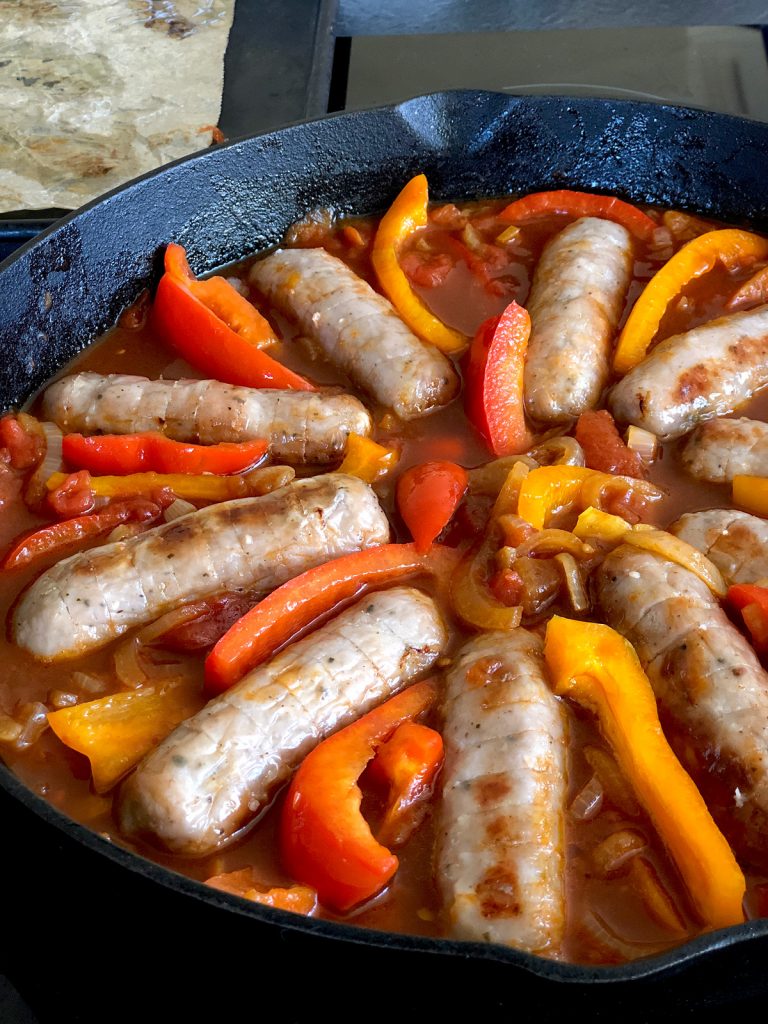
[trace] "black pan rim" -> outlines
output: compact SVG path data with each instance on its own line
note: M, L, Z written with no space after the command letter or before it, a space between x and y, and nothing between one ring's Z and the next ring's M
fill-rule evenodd
M768 936L768 920L757 920L709 933L662 953L617 966L593 966L556 961L501 946L376 931L351 924L308 918L257 905L215 890L116 844L74 821L32 791L0 761L0 787L39 818L96 853L151 882L210 905L289 930L315 934L340 942L416 953L494 961L516 967L547 980L564 984L588 982L606 986L643 979L658 978L707 954ZM750 119L672 104L557 95L523 96L494 91L461 89L430 93L386 106L332 113L321 118L302 119L268 132L241 136L160 167L128 182L67 215L0 263L0 275L31 251L75 221L141 185L180 167L203 167L213 154L237 150L257 140L272 140L312 125L364 116L407 113L421 104L452 98L470 105L491 98L503 99L511 112L517 107L583 111L611 109L623 114L668 115L705 121L725 127L749 127L768 142L768 125ZM622 194L630 198L639 194L626 187ZM360 216L376 211L362 208ZM703 213L694 203L688 209Z

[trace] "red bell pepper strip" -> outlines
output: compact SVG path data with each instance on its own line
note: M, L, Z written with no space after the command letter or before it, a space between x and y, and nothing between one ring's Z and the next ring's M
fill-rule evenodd
M398 867L398 858L376 840L360 809L362 796L357 780L379 748L403 722L414 719L432 704L436 696L435 686L426 681L413 685L322 742L304 759L289 788L280 823L280 844L284 867L296 880L314 888L323 904L338 911L345 911L377 894L391 879Z
M398 727L390 739L380 747L369 769L371 776L387 783L389 787L386 811L377 833L378 842L389 847L403 845L422 821L437 773L443 763L444 749L441 734L426 726L412 721L407 721Z
M390 544L356 552L328 562L309 570L279 587L236 622L214 647L205 662L205 681L207 694L213 695L223 692L235 683L248 671L268 658L282 645L319 618L333 610L339 603L355 597L365 586L380 585L410 574L440 570L441 562L454 558L448 548L435 552L439 557L419 555L413 544Z
M446 461L432 461L409 468L400 478L397 485L397 505L403 519L413 536L418 554L425 554L442 530L451 519L467 488L468 476L465 470L454 463Z
M633 205L613 197L568 190L556 190L529 194L513 202L501 211L499 218L503 221L518 223L552 214L564 214L575 218L592 217L608 219L620 224L642 241L651 241L658 226L655 221Z
M213 378L234 384L253 387L304 390L316 390L311 383L270 357L257 346L277 340L271 328L250 303L221 277L199 282L191 272L182 246L170 242L165 252L165 272L158 286L151 314L153 324L159 335L167 341L197 369Z
M242 443L224 443L209 445L188 444L173 440L158 432L85 436L79 434L64 435L62 449L64 459L72 465L97 474L130 474L143 471L163 473L199 474L208 473L222 475L242 472L254 467L266 454L268 447L267 440L255 440Z
M35 531L24 533L13 541L0 566L1 570L12 569L27 565L39 558L68 548L75 544L101 535L128 521L151 522L161 517L162 508L153 501L137 498L112 503L96 513L79 516L48 525Z
M764 654L768 652L768 588L752 584L737 584L730 587L727 592L727 600L741 611L745 623L750 632L752 643L758 653Z
M530 437L525 423L523 399L523 378L525 358L530 331L530 320L527 310L512 301L499 317L489 319L481 324L471 345L466 366L465 383L465 408L468 418L484 438L496 456L514 455L524 451L530 446Z

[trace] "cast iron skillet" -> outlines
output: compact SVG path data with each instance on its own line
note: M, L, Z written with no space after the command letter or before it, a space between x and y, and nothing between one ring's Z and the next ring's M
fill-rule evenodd
M314 206L363 215L381 209L413 173L427 172L433 199L473 198L555 187L575 187L691 210L731 223L768 229L768 125L701 111L637 103L462 91L436 94L384 109L341 114L221 146L154 172L63 220L0 267L0 406L20 403L113 321L143 288L157 282L162 245L171 239L186 245L194 271L204 272L278 242L287 226ZM387 934L301 918L238 901L143 860L65 818L1 768L0 807L4 845L6 963L0 963L45 1020L130 1019L166 1004L177 1012L261 1012L267 999L288 1020L306 1020L332 1007L341 1021L362 1016L414 1019L416 1012L515 1009L535 998L537 1021L584 1009L594 1018L663 1016L665 1009L745 1004L768 989L761 966L768 951L768 920L712 934L661 956L618 967L588 968L548 961L507 949Z

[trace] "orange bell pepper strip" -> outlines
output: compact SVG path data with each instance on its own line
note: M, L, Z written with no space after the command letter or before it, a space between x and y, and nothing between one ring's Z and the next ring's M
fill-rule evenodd
M728 588L727 595L727 600L735 607L741 611L745 624L749 630L752 644L757 652L763 654L768 653L768 588L752 584L736 584Z
M76 544L103 535L122 523L131 522L151 523L159 519L163 511L162 507L153 501L141 498L133 498L114 502L99 511L91 514L79 516L51 524L30 532L26 532L12 542L0 565L1 570L20 568L50 554L62 552Z
M280 586L238 620L216 644L205 661L206 692L210 695L219 694L233 685L249 671L273 655L278 648L342 602L354 599L366 586L380 586L408 575L430 572L442 572L456 560L451 548L432 549L429 555L420 555L413 544L390 544L371 548L340 557L309 570Z
M747 475L735 475L732 482L732 499L734 503L747 511L759 516L768 517L768 477L763 477Z
M450 521L468 486L468 474L463 468L454 463L446 461L435 461L420 464L407 470L398 480L396 494L398 510L413 536L418 554L425 554L442 530Z
M723 229L705 233L689 242L667 261L648 283L634 305L619 337L614 358L614 370L620 374L626 374L643 360L669 305L690 282L709 272L719 260L729 270L753 260L768 259L768 240L750 232L737 229Z
M208 473L223 475L242 472L254 467L262 460L268 449L267 440L254 440L241 443L224 443L209 445L190 444L173 440L158 432L147 432L135 434L110 434L87 436L80 434L68 434L63 437L62 453L65 460L72 465L97 474L128 474L143 471L166 473L199 474Z
M377 832L378 841L388 847L403 845L423 820L436 776L443 763L444 750L442 737L437 731L419 723L406 721L396 729L391 738L380 747L369 769L370 776L389 785L386 810Z
M411 686L319 744L303 761L290 785L280 821L280 846L284 868L298 881L315 889L321 902L329 908L344 912L377 894L391 879L398 867L398 858L375 839L361 811L362 795L357 781L379 748L403 722L414 719L430 707L436 698L436 688L429 682L425 681Z
M207 878L205 884L210 887L267 906L308 916L314 913L317 903L317 895L314 890L306 886L274 887L266 889L257 885L254 879L253 868L245 868Z
M104 793L113 786L180 723L198 712L205 705L199 681L184 680L118 693L49 713L48 721L53 731L64 744L90 759L95 792Z
M651 241L658 226L655 221L636 207L615 197L569 190L556 190L530 194L512 202L499 213L500 220L517 224L546 215L557 214L567 215L575 218L590 217L609 219L624 226L631 234L644 241Z
M768 265L757 271L757 272L739 287L726 304L726 309L733 311L747 307L762 304L768 302Z
M90 484L93 494L99 497L120 497L150 493L166 488L176 496L191 501L215 502L250 496L260 492L252 486L248 474L221 476L209 474L195 475L180 473L168 473L143 472L123 476L107 475L90 477ZM50 491L54 491L69 478L63 473L53 473L45 484Z
M233 384L261 388L316 390L311 383L267 355L260 347L277 341L272 328L253 306L221 276L199 282L190 270L183 247L171 242L165 251L165 272L159 283L151 313L151 321L160 337L173 346L191 365L212 378Z
M599 717L600 726L618 762L659 833L686 886L696 910L708 928L718 928L741 923L744 919L742 904L745 892L745 879L728 844L714 822L698 790L670 748L660 726L654 692L632 646L612 628L601 624L571 620L556 616L548 623L545 642L545 657L557 695L566 695Z
M421 338L447 353L458 353L466 348L468 340L463 334L449 327L430 312L413 290L407 276L399 265L399 253L408 236L418 229L427 226L428 185L426 175L420 174L409 181L381 220L374 240L371 259L381 289L390 300L403 321Z
M348 436L345 456L337 471L355 476L368 483L372 483L390 471L396 464L399 458L399 453L396 449L383 446L369 438L352 433Z
M530 436L525 423L523 395L524 366L531 326L527 310L512 301L499 317L491 318L480 325L470 348L465 371L465 409L468 417L497 457L518 454L530 447Z

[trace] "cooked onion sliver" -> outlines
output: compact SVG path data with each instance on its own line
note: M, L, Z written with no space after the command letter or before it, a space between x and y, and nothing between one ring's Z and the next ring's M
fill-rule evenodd
M643 428L632 425L627 430L625 439L627 446L634 451L646 462L650 463L655 459L658 453L659 443L657 435Z
M543 442L530 450L527 454L540 465L568 465L585 467L585 457L582 447L575 438L566 436L555 436Z
M470 554L462 561L453 574L451 598L456 614L469 624L484 629L494 629L509 630L519 626L522 618L522 608L518 606L509 607L498 601L491 595L485 584L486 561L489 555L488 544L483 544L474 555Z
M470 493L492 496L498 495L508 478L509 474L517 463L521 463L530 470L538 467L538 463L527 455L505 456L468 471Z
M666 531L655 529L640 530L632 529L623 538L624 542L651 552L678 564L692 572L706 584L719 597L724 597L728 589L720 572L713 562L691 545Z
M63 469L62 453L63 433L57 425L49 422L42 422L40 426L45 437L45 451L43 457L28 482L25 494L25 500L28 505L33 506L37 505L47 493L46 482L51 475Z
M4 713L0 713L0 743L12 744L16 744L22 732L22 725L10 716Z
M191 513L197 511L196 506L190 502L180 498L176 498L164 511L163 516L165 522L170 522L183 516Z
M577 537L572 532L554 528L547 528L540 531L520 544L517 549L518 557L531 556L549 556L562 552L567 552L576 558L585 559L595 554L594 548Z
M630 864L630 877L633 885L638 891L644 905L650 916L664 929L679 938L687 934L688 930L683 919L672 898L660 880L652 864L645 857L635 857Z
M656 501L661 499L665 492L650 482L632 477L616 475L606 479L605 474L597 474L587 479L582 484L579 496L579 502L582 508L593 506L602 510L608 502L624 498L632 494L638 494L648 501Z
M593 775L575 797L570 806L570 813L577 821L586 821L596 816L600 811L603 800L603 788L597 776Z
M172 610L141 629L136 637L141 644L151 644L174 628L198 618L210 610L210 603L203 600L187 604Z
M518 460L514 464L508 474L499 492L491 514L491 520L495 520L501 516L509 514L516 514L520 489L523 481L530 471L530 467L525 462Z
M573 555L567 552L561 552L555 556L555 560L561 565L572 608L576 612L584 612L590 608L590 601L585 589L578 565Z
M622 872L632 858L646 848L647 844L645 839L639 832L629 829L620 829L610 834L595 847L591 854L592 861L600 877L607 878Z

